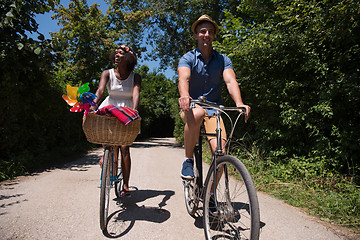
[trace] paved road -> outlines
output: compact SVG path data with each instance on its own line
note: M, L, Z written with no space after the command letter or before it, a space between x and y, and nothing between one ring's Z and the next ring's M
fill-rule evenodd
M79 240L106 239L111 238L144 240L149 239L163 240L180 239L204 239L201 219L194 219L187 214L184 204L182 184L179 175L183 157L183 149L174 145L174 139L154 139L144 142L136 142L131 150L133 160L132 173L130 183L134 190L131 197L127 199L124 206L116 205L116 201L111 201L110 213L112 217L111 223L108 229L110 236L106 236L99 230L99 181L100 169L97 163L102 153L102 149L97 149L63 166L38 173L31 176L20 177L12 181L7 181L0 184L0 239L55 239L75 239ZM333 240L346 239L341 231L336 231L313 218L265 194L258 193L261 212L262 229L260 239L265 240Z

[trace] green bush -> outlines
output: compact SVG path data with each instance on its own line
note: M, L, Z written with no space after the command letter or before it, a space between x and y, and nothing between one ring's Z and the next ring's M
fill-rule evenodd
M360 36L360 18L356 1L337 1L333 2L323 1L298 1L270 1L267 5L255 6L245 1L239 6L237 15L226 13L220 32L222 37L217 44L218 50L228 54L232 60L242 92L244 102L252 106L251 118L246 129L264 157L269 157L278 164L295 156L304 159L311 159L323 161L324 169L333 170L340 173L352 175L359 184L360 168L360 125L355 122L360 122L360 93L359 84L360 48L358 44ZM239 133L243 131L245 127L239 127ZM228 98L225 102L232 102Z

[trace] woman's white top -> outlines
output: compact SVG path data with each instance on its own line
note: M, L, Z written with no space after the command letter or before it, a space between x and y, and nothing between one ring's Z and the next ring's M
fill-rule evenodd
M101 104L99 107L100 108L104 107L108 105L113 105L117 107L126 107L133 108L133 97L134 77L135 73L131 72L127 79L123 80L117 79L115 74L114 69L110 69L109 72L110 73L109 80L106 86L109 94Z

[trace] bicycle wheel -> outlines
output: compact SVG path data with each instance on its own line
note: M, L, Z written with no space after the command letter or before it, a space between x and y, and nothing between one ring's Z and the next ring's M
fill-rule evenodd
M183 180L184 190L185 203L187 211L191 216L195 216L195 214L198 208L198 206L200 199L201 190L199 186L200 181L203 181L201 180L199 175L199 171L196 164L196 160L200 158L199 153L195 151L194 154L194 179L190 180Z
M232 156L221 156L217 161L217 176L218 182L216 185L216 191L213 191L214 185L214 166L212 165L206 180L205 186L203 222L206 239L241 239L258 240L260 228L260 216L257 196L254 184L248 171L242 162L238 159ZM216 197L216 204L214 200ZM230 177L230 175L235 177Z
M100 226L101 230L105 230L106 228L108 214L109 198L111 185L110 176L110 171L112 156L111 151L107 148L106 147L104 154L102 167L101 178L100 200Z
M185 203L187 211L191 216L195 216L196 210L198 209L199 197L199 191L197 186L195 183L195 179L193 180L183 180L184 187L184 191Z

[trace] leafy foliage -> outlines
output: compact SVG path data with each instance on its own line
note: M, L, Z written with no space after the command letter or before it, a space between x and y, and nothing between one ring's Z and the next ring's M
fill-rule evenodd
M40 33L40 42L27 37L26 32L37 32L37 25L34 19L34 13L42 13L51 9L57 1L1 1L1 11L5 11L0 17L1 26L0 42L1 48L0 69L1 73L0 90L0 109L2 114L0 118L0 133L1 137L0 148L1 153L0 164L1 179L5 179L49 164L55 160L53 158L49 159L49 152L58 149L64 149L76 145L83 137L82 130L78 127L81 122L81 117L68 114L61 99L62 90L57 83L53 81L53 76L51 72L54 61L51 52L55 50L56 43L47 40L43 41Z
M70 2L68 7L60 6L54 10L56 12L52 19L57 19L59 24L63 26L59 32L51 34L53 39L56 39L62 47L56 53L59 60L59 64L55 66L56 70L57 81L61 81L69 83L78 84L87 82L94 83L99 79L102 71L110 66L109 55L115 48L115 43L118 34L110 29L110 22L107 16L100 11L96 3L89 7L86 0L75 0Z
M174 129L174 120L175 116L172 114L177 106L174 102L177 101L177 89L174 82L166 78L163 74L154 72L148 73L149 68L146 66L141 66L139 73L142 77L142 82L141 95L139 107L139 112L142 118L142 124L141 137L165 137L172 136Z
M219 22L224 16L224 9L235 9L240 0L188 0L186 1L182 0L178 1L170 0L161 1L153 0L135 0L131 1L125 0L112 0L109 15L116 31L122 31L132 42L137 44L140 50L144 38L147 44L152 46L151 52L146 55L148 59L159 59L161 68L171 67L176 70L179 57L194 47L196 43L190 30L191 24L199 17L204 14L210 15L215 21Z
M360 120L358 105L360 95L359 86L359 38L360 34L359 23L359 5L354 1L272 1L272 9L265 6L261 9L267 12L267 19L254 17L250 23L228 12L221 31L224 38L218 45L220 50L229 54L238 73L238 79L245 99L252 107L251 136L261 150L269 156L285 160L294 155L301 156L326 158L328 168L353 174L359 170L359 158L360 128L355 123ZM245 0L238 10L240 15L249 15L249 7Z
M184 53L194 47L195 43L190 30L191 25L201 14L208 14L221 25L221 31L215 48L231 57L242 91L244 101L252 106L252 115L250 123L240 128L238 135L245 130L260 150L262 155L284 161L293 155L326 159L327 167L349 174L356 174L359 170L359 155L360 129L356 124L359 120L359 111L356 107L359 100L359 7L358 2L353 0L325 1L284 0L258 1L240 0L234 1L165 1L143 0L130 1L112 0L109 16L117 31L122 31L140 47L142 38L153 46L150 58L160 58L162 67L170 66L175 69L179 58ZM181 127L181 121L176 121L175 132L178 137ZM233 104L229 97L224 98L225 103Z
M333 223L344 225L353 229L359 231L359 219L360 213L359 208L360 194L359 187L346 177L328 170L326 166L326 159L312 158L307 158L303 157L299 158L293 157L287 162L280 163L272 161L271 159L265 159L261 160L248 154L244 154L242 150L237 152L239 157L248 168L252 175L256 184L257 189L268 193L284 200L288 203L294 206L299 207L310 214L319 216L322 220Z

